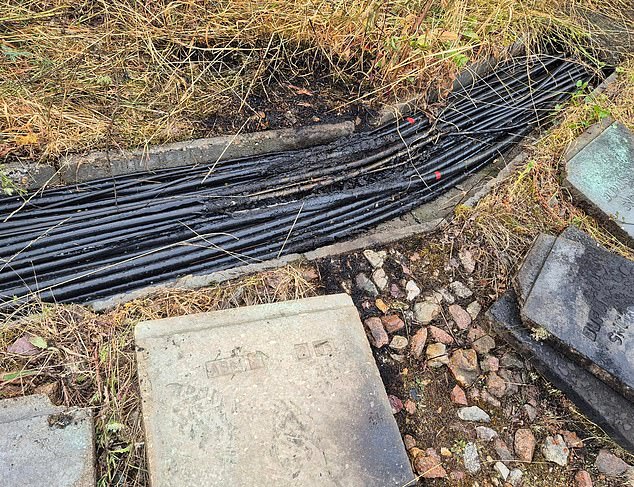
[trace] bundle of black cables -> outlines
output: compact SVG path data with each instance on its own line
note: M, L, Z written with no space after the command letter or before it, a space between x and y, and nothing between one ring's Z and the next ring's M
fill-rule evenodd
M85 302L168 281L187 274L204 274L314 248L356 234L386 220L398 217L445 192L498 157L548 119L592 74L581 64L555 56L538 56L515 59L498 66L495 72L451 92L444 109L431 120L420 113L364 133L357 133L323 146L261 156L120 176L67 187L53 188L30 196L0 198L0 309L36 297L46 301Z

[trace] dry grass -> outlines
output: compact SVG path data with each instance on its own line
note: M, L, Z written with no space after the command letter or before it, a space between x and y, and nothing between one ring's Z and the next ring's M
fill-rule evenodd
M48 394L56 403L71 406L89 407L94 410L97 444L97 464L98 486L147 486L144 444L134 351L133 334L134 326L139 321L312 296L317 293L317 272L306 264L283 268L197 291L166 291L147 298L129 302L108 313L97 315L80 306L43 305L34 313L0 329L0 398L40 393ZM33 355L27 356L11 352L6 349L23 336L32 342Z
M482 284L498 296L506 290L510 278L532 242L539 232L558 233L569 225L575 225L590 234L606 247L615 252L634 259L634 250L623 244L599 222L574 205L570 193L562 184L564 168L564 155L574 140L590 125L610 116L634 130L634 58L629 58L618 69L618 80L602 93L595 96L577 96L562 112L556 126L527 149L529 156L522 168L498 186L472 210L465 207L458 207L458 222L462 227L462 239L476 249L481 258L480 276Z
M557 234L569 225L575 225L590 234L607 248L630 259L634 259L634 249L625 245L598 221L573 204L571 195L562 184L564 169L564 155L575 139L590 126L609 116L634 130L634 57L630 56L617 70L618 79L602 93L594 96L578 96L563 109L555 126L533 144L525 148L529 155L522 167L501 183L473 209L459 206L453 229L457 236L454 243L457 249L470 248L479 259L476 271L482 294L493 300L505 292L511 284L511 279L536 236L541 232ZM631 462L634 457L619 446L597 425L584 416L569 399L562 399L566 419L571 420L590 435L598 445L620 452L620 456ZM542 386L552 394L562 394L545 380Z
M592 40L602 30L586 20L589 11L598 10L617 23L628 6L628 0L341 0L288 0L280 3L255 0L194 0L141 2L133 0L3 0L0 9L0 157L54 159L66 152L108 147L141 145L207 135L206 121L229 116L234 129L252 116L257 123L263 115L253 103L254 96L267 100L272 91L283 91L290 83L303 87L316 79L343 86L345 100L360 99L367 102L391 100L406 93L421 93L441 79L445 85L463 64L499 52L519 38L533 49L547 32L578 52L592 54Z

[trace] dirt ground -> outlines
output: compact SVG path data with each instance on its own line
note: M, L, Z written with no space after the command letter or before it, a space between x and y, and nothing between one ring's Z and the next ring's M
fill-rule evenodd
M466 392L469 405L477 405L489 413L492 419L486 426L495 430L512 452L515 431L520 428L530 428L538 439L533 462L507 462L508 468L519 467L523 472L523 486L576 486L574 476L581 469L589 471L596 486L626 486L624 478L609 478L597 472L594 463L597 454L602 447L612 450L630 462L634 457L619 448L593 424L581 415L565 396L540 376L530 365L530 357L526 357L522 368L516 371L517 383L509 384L499 406L486 402L481 392L486 390L486 374L482 373L477 382ZM409 399L415 402L415 411L408 411L405 406L396 415L402 434L414 437L418 449L447 449L442 465L448 473L447 478L420 480L421 485L502 485L503 481L492 466L500 459L493 442L477 440L475 424L459 420L455 414L459 407L449 398L456 381L447 367L430 368L425 360L417 360L407 353L403 358L386 346L379 349L374 348L376 360L388 393L401 399L403 403ZM446 287L454 280L461 281L474 291L474 295L454 302L464 307L476 299L482 306L482 310L470 327L480 327L495 339L495 348L489 353L505 364L503 357L521 357L495 333L483 314L493 301L491 291L486 282L477 280L477 269L468 273L458 258L459 229L454 226L445 232L419 239L414 238L384 249L388 256L384 265L390 284L396 283L402 290L406 281L413 280L419 284L422 296ZM396 314L404 320L406 327L395 333L411 339L421 325L407 315L412 306L403 296L397 299L387 290L372 298L354 286L355 277L361 272L371 275L372 268L361 252L318 262L322 284L328 293L351 291L362 318ZM538 451L545 436L558 434L564 431L573 432L584 442L582 448L570 448L570 462L564 467L546 461ZM467 330L457 329L445 307L442 314L430 323L451 334L455 342L447 348L447 352L470 346ZM476 442L482 463L481 473L466 476L461 452L468 442ZM524 404L534 404L538 415L529 419ZM377 298L388 306L385 312L376 307Z

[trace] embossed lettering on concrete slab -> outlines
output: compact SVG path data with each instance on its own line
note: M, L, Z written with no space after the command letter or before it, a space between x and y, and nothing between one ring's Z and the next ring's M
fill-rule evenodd
M572 240L560 236L556 240L535 281L522 309L522 316L525 321L542 327L552 334L566 350L580 354L600 368L599 374L631 398L634 385L634 263L595 245L589 245L582 239Z
M85 409L72 409L52 405L46 395L34 395L0 401L0 486L40 487L44 486L67 487L95 487L93 424L90 411Z
M413 474L381 380L356 309L347 295L335 295L257 306L141 323L135 329L151 485L164 487L185 485L236 486L270 485L275 486L401 487L413 480Z
M624 126L618 123L614 123L606 129L586 146L569 160L567 164L567 182L583 200L590 204L604 216L614 221L629 238L634 238L634 134Z

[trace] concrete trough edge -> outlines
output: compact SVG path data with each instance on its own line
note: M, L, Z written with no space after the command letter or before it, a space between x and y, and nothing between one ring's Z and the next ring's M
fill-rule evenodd
M130 150L116 149L85 154L76 154L64 157L60 161L58 169L51 165L31 165L9 164L4 169L8 176L19 183L23 183L29 189L36 190L51 185L63 184L68 185L143 171L151 171L168 168L222 161L230 159L306 148L329 143L354 132L355 126L351 120L342 122L307 126L189 140Z

